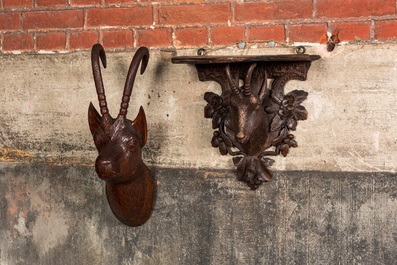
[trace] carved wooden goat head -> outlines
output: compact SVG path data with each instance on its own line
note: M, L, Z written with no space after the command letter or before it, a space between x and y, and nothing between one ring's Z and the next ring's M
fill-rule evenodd
M251 89L251 81L252 73L256 66L256 62L250 65L250 66L244 78L244 84L242 88L237 88L238 82L238 75L235 81L232 79L229 64L226 65L226 72L231 91L230 98L230 120L232 129L234 133L234 137L237 142L236 145L240 145L241 149L248 155L255 155L262 150L268 135L269 122L267 114L265 113L263 103L267 87L266 77L264 83L258 94L255 94Z
M97 173L100 178L106 181L106 194L111 209L115 216L123 223L130 226L138 226L142 224L149 218L152 208L154 196L154 181L151 172L143 162L141 156L141 149L145 145L147 138L147 127L145 114L143 108L141 107L135 121L128 120L126 116L131 93L134 82L139 65L142 61L141 74L145 71L149 58L149 50L145 47L139 48L132 61L129 69L124 89L120 111L116 119L114 119L110 116L106 100L100 68L99 57L106 69L106 57L103 47L99 44L95 44L92 49L91 57L93 73L96 89L98 96L101 115L96 111L91 102L88 113L90 130L93 136L96 147L99 153L95 163L95 168Z

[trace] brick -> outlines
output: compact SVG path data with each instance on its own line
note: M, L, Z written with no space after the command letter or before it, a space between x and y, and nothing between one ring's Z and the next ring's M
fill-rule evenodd
M62 28L79 28L83 27L83 10L71 10L69 11L53 11L45 12L47 11L41 12L29 12L24 14L23 23L23 29L39 29Z
M175 33L176 39L176 46L200 46L207 45L207 29L205 28L185 28L183 29L177 29Z
M19 29L21 26L20 18L20 14L18 13L0 13L0 30L6 30Z
M29 51L33 49L34 45L33 39L33 35L29 33L13 33L11 34L4 34L3 37L3 50L6 51Z
M397 21L393 20L395 21L377 21L375 24L375 38L378 39L387 39L396 38L397 36Z
M96 9L92 9L87 11L87 25L91 27L110 26L134 26L151 25L153 22L153 11L152 7L148 6L146 7L120 8Z
M104 48L122 48L129 47L133 46L133 36L132 31L128 30L121 30L119 31L105 31L103 32L102 41Z
M73 50L78 49L89 49L96 43L98 43L98 32L92 31L88 32L81 32L73 33L70 35L69 44L69 49Z
M3 7L4 9L9 8L29 8L33 7L34 3L33 0L3 0Z
M106 5L110 4L114 4L118 5L126 3L133 3L138 1L134 0L136 1L126 0L106 0L104 1Z
M323 24L311 24L295 25L290 27L289 34L289 38L290 42L318 42L323 34L327 32L327 27L325 23Z
M358 17L374 16L391 15L395 14L396 8L396 0L317 0L317 16L320 17L335 18Z
M201 4L206 3L210 0L174 0L173 2L179 4L186 3L190 3ZM141 0L142 2L147 1L154 1L152 0ZM167 0L162 0L165 1Z
M273 40L279 42L285 42L285 29L283 25L272 25L268 26L258 26L252 27L249 31L249 39L250 41L255 40Z
M138 42L139 46L156 47L172 46L172 33L171 29L167 28L163 28L165 29L154 29L140 30L138 33Z
M57 6L67 5L67 1L65 0L36 0L36 4L40 7L40 6L44 7Z
M211 37L210 39L212 44L215 45L224 45L231 44L235 42L244 41L245 39L245 34L244 36L245 31L245 27L217 27L212 29L211 33Z
M197 24L199 25L206 24L218 24L222 23L225 24L231 19L231 13L229 4L223 4L191 5L169 6L160 6L158 9L159 25L193 25Z
M333 31L338 30L339 30L339 32L338 36L340 41L348 41L355 40L355 36L356 36L363 40L366 40L370 38L370 31L371 27L370 23L350 23L346 22L348 23L333 23L332 25Z
M283 20L299 19L308 18L312 17L313 11L313 5L312 0L288 0L286 1L255 2L237 3L235 7L235 20L237 23L254 22L266 21Z
M36 49L39 50L63 50L65 49L66 41L66 37L65 33L60 33L56 32L58 33L38 33L36 36Z
M100 0L71 0L70 2L71 6L87 6L98 5L100 4Z

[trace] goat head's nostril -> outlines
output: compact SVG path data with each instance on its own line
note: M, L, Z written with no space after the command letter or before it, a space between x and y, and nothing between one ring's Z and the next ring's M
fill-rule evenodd
M98 160L97 158L96 164L100 166L106 166L112 163L111 162L110 160Z
M236 140L240 143L243 144L246 142L247 138L243 133L239 133L235 135Z
M238 133L237 135L236 133L236 138L239 139L241 139L245 137L243 133Z
M239 141L243 139L244 137L245 136L237 135L236 134L236 139Z
M109 160L106 160L98 159L95 164L95 168L97 172L99 177L104 180L107 180L113 178L115 175L113 165Z
M113 169L112 164L109 160L105 160L97 159L96 164L95 162L95 167L98 172L106 173L110 173Z

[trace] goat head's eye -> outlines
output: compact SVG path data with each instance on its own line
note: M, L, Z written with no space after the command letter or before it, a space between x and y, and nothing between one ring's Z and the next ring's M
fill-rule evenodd
M102 148L103 147L107 144L108 140L108 139L105 134L102 128L100 127L94 132L93 136L95 144L96 145L98 150L100 151Z
M135 149L137 143L135 139L134 138L130 138L132 139L129 139L127 145L129 149Z

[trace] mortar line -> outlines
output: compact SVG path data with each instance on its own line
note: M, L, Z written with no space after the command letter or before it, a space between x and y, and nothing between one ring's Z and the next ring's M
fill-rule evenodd
M370 40L374 40L376 38L375 31L375 21L373 20L371 20L370 31L369 33L370 37L369 35Z
M230 21L231 25L234 25L235 27L235 18L234 14L235 8L235 3L233 2L231 2L230 5L231 18Z
M313 2L313 18L317 18L317 0L313 0L312 4Z

